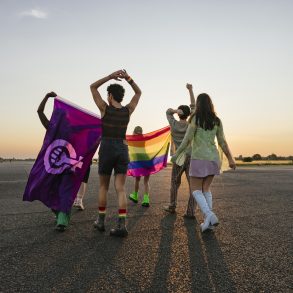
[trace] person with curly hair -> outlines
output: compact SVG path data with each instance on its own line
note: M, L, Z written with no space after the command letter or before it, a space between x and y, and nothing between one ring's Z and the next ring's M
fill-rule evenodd
M100 231L105 231L105 221L107 201L107 195L112 172L114 169L114 184L118 199L118 219L116 228L110 229L110 235L115 236L124 237L128 235L126 224L127 202L125 187L126 176L129 160L128 148L126 140L126 134L127 128L130 118L138 103L141 95L141 90L125 70L119 70L94 82L90 87L94 100L101 113L102 121L102 137L99 152L99 181L98 216L93 225ZM109 85L107 89L108 95L107 102L103 100L98 90L99 87L112 79L117 80L125 79L134 91L134 95L129 103L125 107L121 103L124 97L125 90L121 85L116 83Z

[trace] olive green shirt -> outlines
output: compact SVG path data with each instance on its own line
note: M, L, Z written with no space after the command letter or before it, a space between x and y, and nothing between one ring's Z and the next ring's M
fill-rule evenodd
M178 121L174 118L173 114L172 109L168 109L166 112L167 119L169 123L171 130L171 137L172 139L171 144L171 148L170 152L172 156L175 152L182 142L183 140L189 124L187 121ZM185 150L186 154L190 155L191 151L191 147L190 147ZM190 104L191 112L193 112L195 108L194 104Z

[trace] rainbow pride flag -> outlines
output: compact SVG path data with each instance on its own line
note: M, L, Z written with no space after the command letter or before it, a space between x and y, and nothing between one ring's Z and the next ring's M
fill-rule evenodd
M169 126L150 133L139 135L127 135L126 138L128 143L130 162L128 165L128 170L127 175L135 177L140 176L145 176L153 174L160 171L167 166L167 161L171 137L170 127Z

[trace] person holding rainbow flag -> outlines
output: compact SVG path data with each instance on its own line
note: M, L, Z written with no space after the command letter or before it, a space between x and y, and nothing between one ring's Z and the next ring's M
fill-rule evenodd
M150 188L149 183L150 175L145 175L144 178L144 192L142 204L143 207L149 207L150 201L149 196L149 192ZM132 202L137 203L138 203L138 197L139 185L141 177L142 176L135 176L135 186L134 190L129 196L129 198ZM142 127L140 126L136 126L133 132L133 135L142 135L143 133Z

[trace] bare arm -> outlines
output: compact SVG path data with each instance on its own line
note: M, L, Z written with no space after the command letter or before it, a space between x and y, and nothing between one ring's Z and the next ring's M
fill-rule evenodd
M229 162L229 164L230 168L234 169L236 168L236 164L231 152L231 151L225 138L222 122L220 122L220 126L218 127L217 132L216 134L218 143L221 148L226 156Z
M180 109L175 109L169 108L166 112L166 116L170 126L172 127L175 123L176 121L173 115L175 114L182 115L183 113L184 112Z
M104 115L107 104L102 98L98 90L98 88L106 82L112 79L119 80L123 71L121 70L119 70L115 72L103 78L102 78L90 85L90 89L94 100L101 113L101 117L102 116Z
M142 93L139 87L138 86L128 74L124 69L124 76L123 76L128 83L129 83L133 90L134 90L135 94L132 98L130 102L127 106L129 108L130 114L134 111L138 103Z
M44 113L45 106L47 102L47 100L51 97L55 97L57 96L56 93L52 92L49 93L48 92L41 102L39 106L37 111L38 113L39 118L44 127L47 129L49 125L49 121L45 114Z
M186 87L188 89L190 97L190 106L192 113L195 109L195 99L193 91L193 87L192 84L188 84L187 82Z

